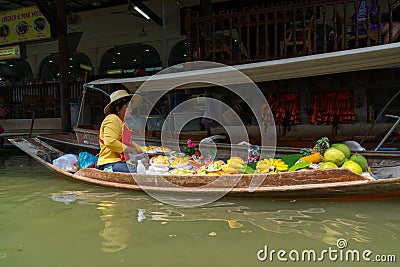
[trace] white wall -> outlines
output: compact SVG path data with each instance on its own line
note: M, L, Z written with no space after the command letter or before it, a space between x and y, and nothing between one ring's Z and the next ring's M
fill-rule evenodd
M78 14L81 18L81 23L78 25L69 25L68 32L83 32L81 40L76 51L86 54L90 59L94 67L95 74L98 74L99 67L102 55L108 50L115 46L128 44L139 43L149 44L155 48L160 55L164 68L166 65L166 57L163 52L163 27L158 25L153 21L122 13L116 14L110 14L114 12L125 12L127 9L127 5L123 5L105 9L83 12ZM185 36L180 35L180 18L179 13L180 8L175 1L167 0L165 4L166 36L167 53L169 54L174 45L178 42L185 39ZM31 65L34 77L38 79L41 61L52 53L58 53L58 40L52 41L27 46L27 61ZM157 14L162 17L162 8L161 1L154 2L150 1L145 3ZM143 27L148 36L140 36Z

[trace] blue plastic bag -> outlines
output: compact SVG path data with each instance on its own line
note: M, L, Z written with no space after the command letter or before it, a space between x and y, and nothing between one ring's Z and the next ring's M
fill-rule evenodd
M98 158L98 157L91 154L87 152L81 152L79 153L78 162L78 169L93 167L96 165Z

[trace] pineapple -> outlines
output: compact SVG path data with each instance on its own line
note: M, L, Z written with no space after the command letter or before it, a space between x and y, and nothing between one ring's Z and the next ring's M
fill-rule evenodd
M314 149L305 148L301 149L300 154L301 152L302 158L301 156L300 161L307 162L311 162L316 164L322 161L325 150L329 148L329 139L325 137L320 138L322 139L317 140L313 148Z
M309 148L301 148L300 153L302 157L303 155L303 157L311 155L312 150Z
M329 140L327 137L322 137L321 139L317 140L312 150L312 153L319 153L320 155L324 155L324 152L330 147Z
M313 153L310 155L301 157L300 160L300 161L307 162L311 162L315 164L316 164L320 163L323 159L323 156L321 154L317 153Z

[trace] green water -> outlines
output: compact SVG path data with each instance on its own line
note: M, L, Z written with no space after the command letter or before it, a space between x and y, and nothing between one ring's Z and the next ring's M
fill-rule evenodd
M205 207L197 208L178 208L159 203L143 193L114 190L60 179L46 169L17 150L2 149L0 155L0 266L10 267L85 266L280 266L288 265L301 266L309 265L314 266L397 266L400 259L399 245L400 231L400 201L395 199L380 201L289 201L253 200L226 198ZM372 250L372 258L376 255L391 255L396 256L397 262L380 263L360 261L330 260L327 255L319 262L301 261L295 262L288 257L289 251L310 249L318 252L330 248L339 250L336 243L341 238L347 240L347 249L361 251ZM263 262L257 259L257 254L266 244L269 250L286 250L288 262L279 261L276 256Z

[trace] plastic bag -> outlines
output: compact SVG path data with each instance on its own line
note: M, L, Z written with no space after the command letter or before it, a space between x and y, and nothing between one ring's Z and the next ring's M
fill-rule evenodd
M98 158L98 157L91 154L87 152L81 152L79 153L78 162L78 169L93 167L96 165Z
M78 158L76 155L72 154L66 154L62 156L54 160L53 160L52 164L55 166L67 171L72 172L76 172L78 169L78 165L77 167L78 162Z
M248 162L249 164L253 163L258 162L260 158L261 150L259 146L255 145L250 145L248 148Z

